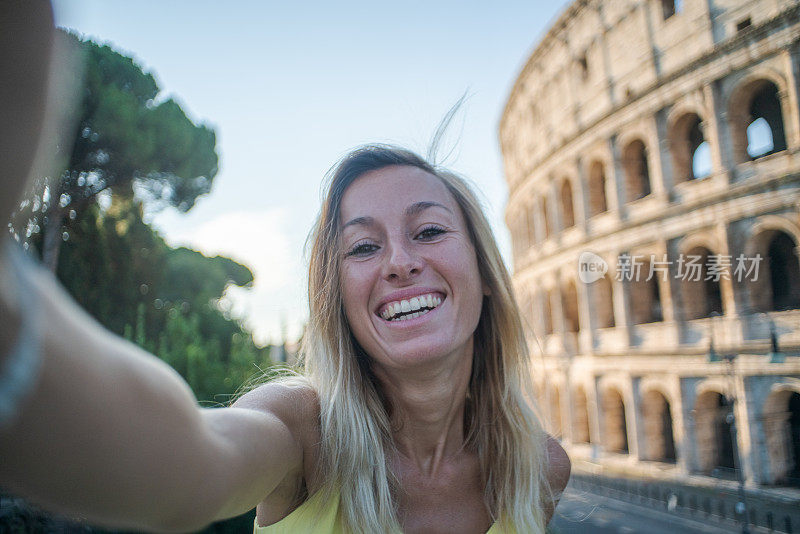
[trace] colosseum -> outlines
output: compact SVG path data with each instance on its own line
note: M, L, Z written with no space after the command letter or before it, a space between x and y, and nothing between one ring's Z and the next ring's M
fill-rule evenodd
M800 2L775 0L577 0L567 7L534 50L514 84L500 123L500 139L509 191L506 219L512 238L515 289L529 329L543 418L571 455L576 473L622 474L643 479L677 480L700 485L741 478L748 491L800 488L800 70Z

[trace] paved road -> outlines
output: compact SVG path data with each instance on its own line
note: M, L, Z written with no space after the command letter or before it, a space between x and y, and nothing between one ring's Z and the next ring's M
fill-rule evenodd
M585 533L596 534L632 534L636 533L657 534L692 534L697 533L720 534L739 531L702 523L673 515L663 511L651 509L568 488L561 500L550 526L553 534L581 534Z

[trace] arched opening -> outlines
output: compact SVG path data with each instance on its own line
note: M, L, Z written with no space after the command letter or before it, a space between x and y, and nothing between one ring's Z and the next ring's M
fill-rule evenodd
M551 434L559 439L562 434L562 414L560 390L556 387L552 387L550 390L550 412Z
M790 390L781 390L771 394L765 403L761 419L769 462L769 482L776 484L782 484L800 487L800 393Z
M606 450L610 452L626 454L629 452L625 405L621 393L615 389L609 388L603 393L603 403L604 439Z
M767 251L768 264L771 284L772 310L777 311L800 308L800 266L796 252L797 248L793 240L785 232L777 232L769 243Z
M748 248L749 252L744 256L744 263L737 275L737 281L741 279L754 310L760 312L777 311L800 308L800 263L797 256L797 245L793 236L781 230L768 229L761 232L753 237L753 245Z
M669 18L682 11L682 0L661 0L663 20L667 20Z
M663 313L658 279L659 273L655 272L652 277L649 277L650 267L650 261L646 259L637 260L641 265L641 270L637 272L634 269L633 277L630 281L631 312L633 324L642 324L663 321Z
M716 276L709 271L710 257L715 257L710 250L697 245L681 256L682 261L678 263L680 270L679 274L683 299L683 307L687 320L709 317L715 314L723 314L723 308L719 279L722 275Z
M582 387L578 387L574 393L574 409L573 432L573 439L575 443L591 443L587 399L585 391Z
M710 146L707 141L703 141L694 152L692 159L692 170L695 178L703 178L708 176L711 174L712 168Z
M543 221L544 229L544 235L545 239L549 238L551 235L550 214L549 213L547 200L544 198L542 198L541 203L541 209Z
M628 144L624 149L622 153L622 161L625 174L626 197L629 202L645 197L651 193L650 174L649 170L647 150L643 141L636 139Z
M715 476L727 477L733 473L735 468L732 429L733 415L724 395L714 391L708 391L699 396L696 402L695 413L695 428L697 436L697 447L700 471Z
M777 88L773 83L767 82L755 91L749 107L750 121L748 128L757 120L762 119L767 123L771 136L772 149L767 149L766 143L760 147L748 144L748 154L753 159L786 149L786 141L781 106Z
M648 460L672 463L676 463L676 453L670 405L665 396L659 392L652 390L643 395L642 405L645 440L645 455Z
M776 84L766 79L758 79L745 84L734 91L729 104L729 114L736 158L740 162L756 159L787 149L782 107L780 100L779 90Z
M790 398L788 405L790 414L789 419L790 449L792 456L792 466L787 477L787 482L796 487L800 487L800 394L794 392Z
M758 118L751 123L747 128L747 155L754 159L763 155L771 153L774 149L774 142L771 129L765 118Z
M561 292L562 298L562 306L565 322L565 328L567 332L578 332L579 328L579 319L577 293L574 281L570 280L564 287Z
M710 152L703 133L702 120L696 113L687 113L677 120L672 126L669 136L673 165L674 178L676 183L687 181L708 176L711 170L710 159Z
M607 211L606 186L606 179L604 165L599 161L593 161L589 169L589 200L590 216L594 216Z
M574 226L575 222L574 218L573 197L571 185L569 179L564 179L560 189L562 225L562 229L566 229Z
M615 321L613 307L613 291L611 283L608 277L604 276L593 283L594 308L597 328L609 328L615 326Z

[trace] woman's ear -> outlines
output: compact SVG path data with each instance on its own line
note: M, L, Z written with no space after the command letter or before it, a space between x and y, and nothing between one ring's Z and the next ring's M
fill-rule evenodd
M491 291L487 283L485 281L483 282L482 283L482 292L484 296L491 296Z

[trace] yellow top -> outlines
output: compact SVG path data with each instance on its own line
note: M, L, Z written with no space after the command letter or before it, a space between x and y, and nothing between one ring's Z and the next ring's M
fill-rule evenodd
M283 519L271 525L262 527L258 525L257 518L254 524L254 534L344 534L339 511L339 495L337 491L327 503L322 502L323 492L317 492ZM499 524L495 522L485 534L504 534Z

